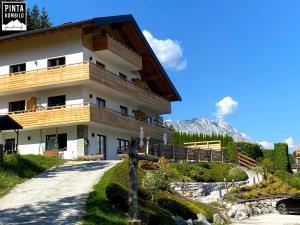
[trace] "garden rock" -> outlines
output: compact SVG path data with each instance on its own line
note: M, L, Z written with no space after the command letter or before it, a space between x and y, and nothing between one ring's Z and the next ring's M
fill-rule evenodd
M173 218L176 224L177 225L189 225L184 219L178 216L174 216Z
M214 214L213 217L213 221L214 223L223 224L221 225L225 224L225 221L223 220L219 214Z

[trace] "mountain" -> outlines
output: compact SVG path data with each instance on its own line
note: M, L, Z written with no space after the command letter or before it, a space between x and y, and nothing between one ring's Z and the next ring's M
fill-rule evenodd
M198 117L191 120L166 120L165 123L170 126L173 126L174 129L181 132L191 133L195 133L212 134L212 133L225 135L226 134L230 136L236 141L251 141L249 137L245 134L232 127L229 123L224 120L210 120L206 118L202 117Z
M13 21L11 21L7 24L6 25L4 24L2 25L2 29L5 30L10 30L15 28L19 28L21 30L26 30L26 25L23 23L22 23L17 19Z

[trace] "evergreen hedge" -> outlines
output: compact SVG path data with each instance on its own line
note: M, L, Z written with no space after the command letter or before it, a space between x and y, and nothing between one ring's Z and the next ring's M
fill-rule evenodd
M275 143L274 146L274 166L276 170L278 170L289 171L290 169L289 157L288 150L288 145L285 143Z
M265 149L267 150L262 150L263 156L265 158L267 158L273 161L274 159L274 150L272 149Z
M237 153L239 152L255 160L263 156L263 153L261 149L261 146L255 143L245 142L233 142L228 144L227 154L229 161L234 162L236 162L237 157Z

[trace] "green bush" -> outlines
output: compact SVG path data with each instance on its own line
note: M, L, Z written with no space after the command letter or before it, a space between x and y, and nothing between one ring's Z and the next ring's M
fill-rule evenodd
M285 143L277 143L275 144L274 145L274 166L276 170L290 171L290 167L288 151L288 145Z
M144 178L143 178L141 187L145 192L150 194L151 196L152 202L155 194L168 188L168 178L166 174L160 169L158 170L152 171L147 173Z
M254 143L244 142L233 142L228 145L228 148L229 160L235 163L237 155L238 152L247 156L255 160L263 156L263 153L260 145Z
M280 179L284 182L288 184L292 187L299 189L300 189L300 176L299 178L298 174L294 174L294 175L286 171L282 171L278 170L276 172L275 170L274 176L278 177Z
M248 177L246 173L242 170L231 165L226 163L216 162L203 162L199 163L192 164L186 163L170 163L166 168L171 180L178 181L183 180L187 177L194 181L201 182L223 182L225 177L228 181L229 180L233 179L229 176L229 172L232 168L236 168L237 173L238 171L237 181L246 180Z
M237 152L235 148L234 147L234 142L230 142L228 145L228 146L225 152L226 157L228 157L228 160L233 163L236 163L237 159Z
M274 150L272 149L265 149L267 150L262 150L263 156L263 158L267 158L273 161L274 159Z

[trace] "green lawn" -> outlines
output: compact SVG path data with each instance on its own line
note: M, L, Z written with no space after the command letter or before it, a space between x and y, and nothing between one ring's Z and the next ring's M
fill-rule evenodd
M7 193L7 192L18 184L23 182L28 179L54 166L64 164L65 160L54 158L50 158L42 156L34 155L17 155L13 154L5 156L4 169L0 170L0 197Z
M101 225L123 225L127 224L127 218L126 214L128 210L128 160L126 159L105 173L98 184L94 187L94 191L90 193L86 206L86 215L83 219L82 224L88 225L92 225L96 224ZM175 225L175 223L171 216L178 215L186 219L197 217L197 213L202 213L210 220L212 220L212 215L217 212L213 206L189 200L173 193L167 190L161 192L155 196L155 201L153 202L140 190L138 202L139 206L139 216L142 220L144 224L167 225ZM146 172L139 167L138 176L140 185Z

